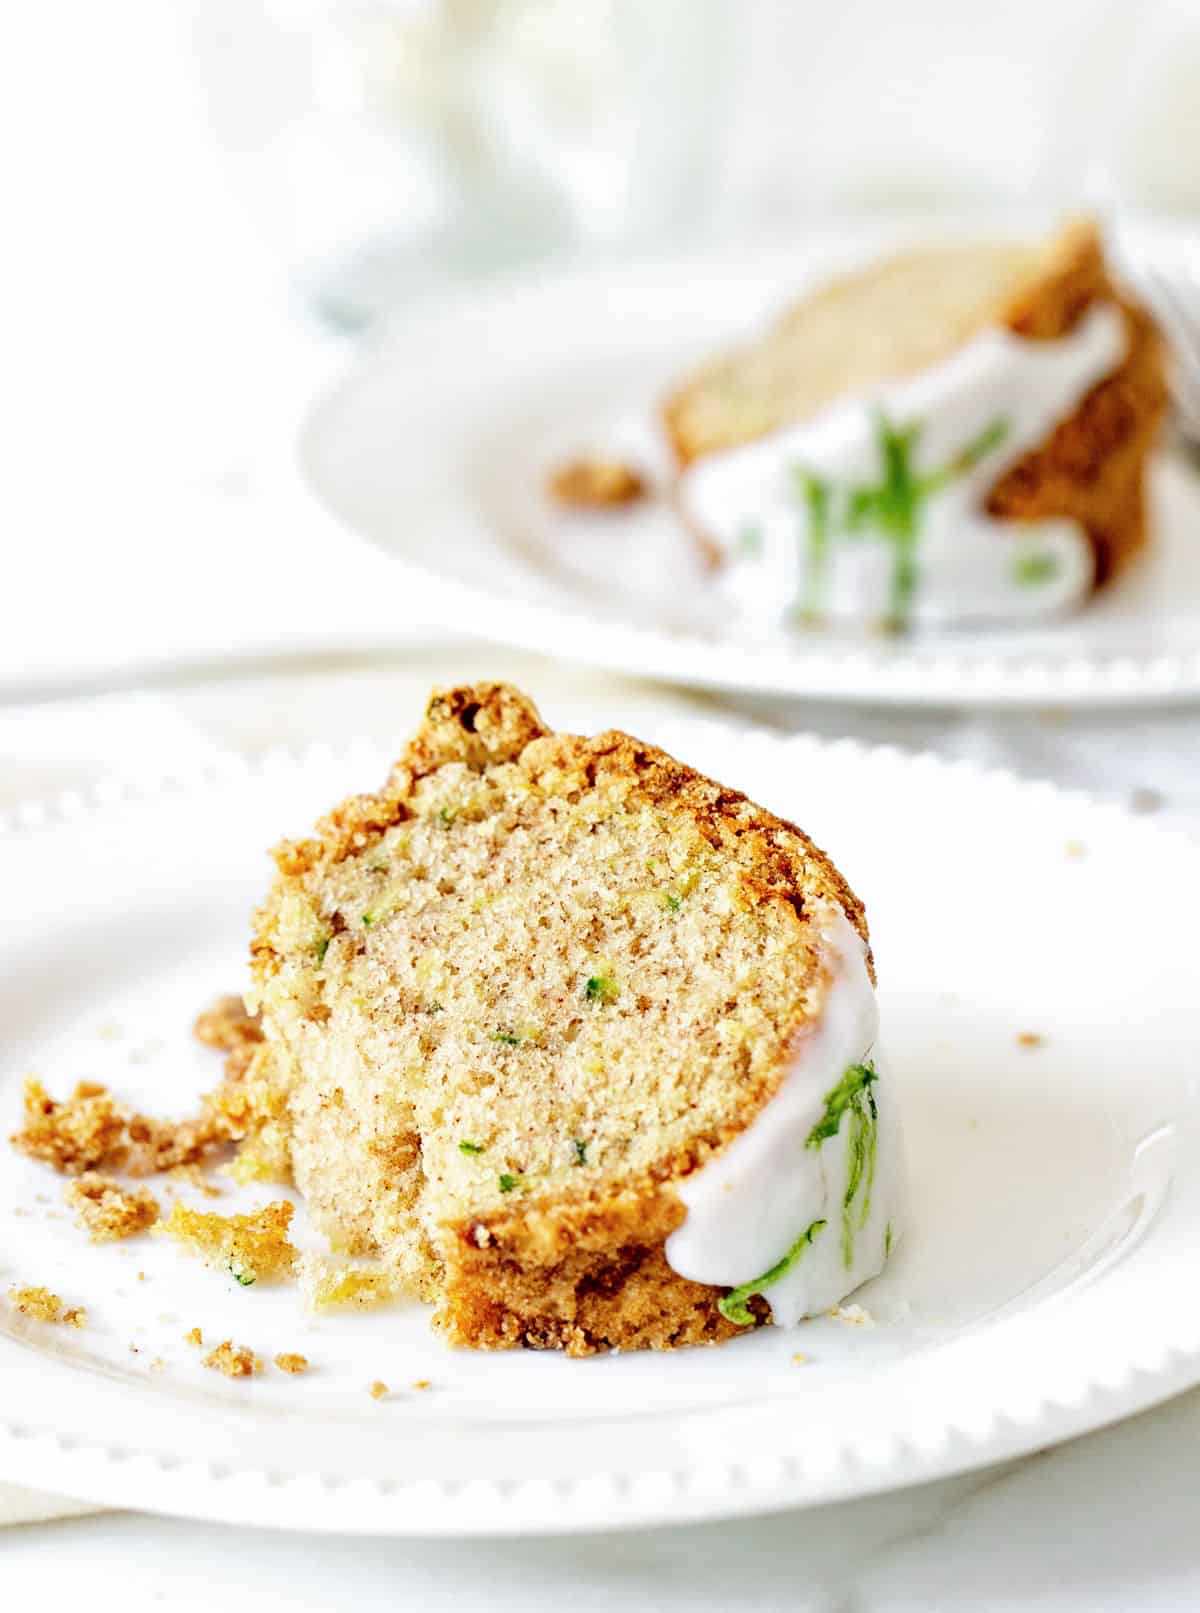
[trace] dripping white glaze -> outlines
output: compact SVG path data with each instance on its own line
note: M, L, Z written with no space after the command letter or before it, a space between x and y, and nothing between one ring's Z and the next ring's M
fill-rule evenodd
M826 1311L882 1269L892 1242L899 1236L898 1200L903 1176L898 1117L877 1050L878 1012L861 939L839 908L831 911L823 926L830 978L822 1013L798 1043L781 1085L748 1126L722 1152L678 1185L688 1216L666 1242L667 1263L682 1277L734 1289L768 1272L816 1222L824 1221L788 1272L762 1290L776 1325L793 1326L806 1316ZM870 1057L880 1077L869 1089L877 1110L873 1180L854 1198L849 1228L843 1224L844 1201L851 1171L851 1114L845 1113L837 1133L813 1147L809 1140L826 1113L826 1099L849 1067Z
M736 610L790 626L809 617L874 623L892 614L895 550L887 538L868 530L832 538L821 561L813 556L807 508L797 488L797 470L825 480L835 489L878 483L882 468L877 426L880 413L899 427L920 426L912 457L915 474L925 478L948 465L999 420L1006 426L1002 439L923 502L916 550L917 580L905 613L905 623L944 625L974 621L1037 620L1060 614L1085 599L1094 581L1094 551L1077 523L1064 519L1024 522L992 519L984 510L986 495L1001 475L1070 415L1093 386L1120 365L1128 346L1123 316L1113 304L1097 304L1063 338L1045 341L1024 340L1003 327L987 328L939 365L841 401L807 421L695 463L680 478L679 495L687 519L723 552L723 583Z

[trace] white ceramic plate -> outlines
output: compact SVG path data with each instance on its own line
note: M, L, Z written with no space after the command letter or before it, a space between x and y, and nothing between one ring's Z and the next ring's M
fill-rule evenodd
M456 1534L555 1531L732 1515L904 1485L1037 1447L1129 1412L1200 1378L1200 1286L1192 1279L1200 1228L1194 915L1200 898L1200 847L1046 786L925 759L672 720L649 736L807 825L868 899L890 1064L905 1112L912 1181L911 1224L887 1274L857 1294L874 1327L823 1318L790 1333L770 1329L715 1349L571 1361L550 1355L449 1352L431 1332L421 1306L312 1319L292 1286L242 1288L151 1237L92 1249L62 1207L60 1179L0 1148L0 1283L41 1282L90 1312L80 1332L27 1321L0 1300L0 1477L97 1501L304 1529ZM160 1114L186 1114L217 1075L217 1057L189 1040L194 1011L242 978L248 912L268 877L263 848L345 792L381 777L384 754L363 747L352 754L278 757L108 801L14 814L0 833L0 875L9 918L0 936L3 1131L17 1119L21 1074L35 1069L53 1091L92 1078ZM304 1352L312 1373L230 1382L204 1370L182 1336L192 1325L260 1352ZM225 1192L216 1207L265 1201L261 1189ZM392 1387L388 1400L369 1398L373 1379Z
M740 627L729 617L667 500L592 517L566 515L542 495L547 467L570 451L629 443L641 462L654 455L650 411L669 381L737 332L751 329L798 291L898 237L876 231L820 239L754 259L707 257L541 278L419 305L399 319L355 373L317 407L301 443L304 468L325 505L396 558L403 621L427 617L482 636L629 672L715 687L878 702L1060 704L1179 700L1200 695L1200 478L1164 454L1152 478L1153 547L1082 614L1042 628L928 632L897 642L829 629L765 638L760 627ZM1159 227L1151 243L1175 239Z

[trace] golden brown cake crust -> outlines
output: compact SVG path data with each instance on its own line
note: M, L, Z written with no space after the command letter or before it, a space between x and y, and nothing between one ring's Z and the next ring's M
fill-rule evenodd
M645 1180L618 1193L454 1226L455 1246L446 1252L441 1301L434 1323L450 1343L486 1349L522 1347L561 1350L574 1357L614 1349L668 1349L721 1342L746 1330L725 1320L715 1302L723 1291L682 1277L669 1266L664 1251L666 1239L684 1220L685 1210L673 1187ZM755 1295L749 1305L759 1323L769 1320L769 1307Z
M380 793L353 796L319 821L314 838L282 841L272 852L281 874L291 877L362 852L384 831L405 819L414 782L450 762L461 762L477 770L498 762L522 759L536 787L565 793L604 782L620 785L640 799L696 820L715 847L731 839L753 847L758 867L753 881L759 895L797 905L802 887L841 905L865 942L868 938L863 906L832 862L799 827L751 803L745 795L712 781L664 752L617 730L590 737L553 733L542 722L533 703L512 686L498 682L433 690L422 724ZM270 912L263 908L256 916L251 955L256 979L272 971ZM541 742L534 758L526 751L536 740Z
M442 1221L437 1238L436 1323L450 1342L484 1348L528 1347L561 1349L575 1356L615 1347L666 1348L717 1341L738 1332L716 1309L722 1290L688 1281L668 1266L662 1245L685 1214L674 1184L744 1129L782 1080L782 1061L746 1085L737 1113L709 1128L695 1127L684 1145L658 1153L650 1167L613 1177L580 1177L569 1191L521 1190L482 1212ZM654 747L618 731L587 738L550 732L527 697L508 685L495 683L434 690L419 729L380 792L352 797L320 821L311 839L284 842L274 852L279 871L275 890L255 918L251 968L261 1001L288 960L281 927L287 892L322 876L348 859L365 858L387 832L414 815L422 781L444 768L477 772L515 763L532 795L570 803L594 794L686 823L736 875L747 909L774 909L786 925L808 931L809 913L837 905L870 946L862 905L829 859L801 830ZM341 1099L335 1091L322 1103L327 1115L340 1111ZM269 1047L273 1032L272 1013L263 1007Z
M1071 416L1061 422L1049 439L1018 462L992 488L986 507L996 517L1027 521L1064 517L1080 522L1096 553L1096 585L1103 584L1145 540L1143 471L1167 402L1162 343L1148 314L1115 287L1106 269L1099 235L1093 224L1081 220L1064 231L1062 261L1058 272L1019 296L1006 313L1006 323L1017 335L1049 341L1068 333L1095 301L1114 300L1124 315L1129 345L1126 358L1119 368L1092 388Z

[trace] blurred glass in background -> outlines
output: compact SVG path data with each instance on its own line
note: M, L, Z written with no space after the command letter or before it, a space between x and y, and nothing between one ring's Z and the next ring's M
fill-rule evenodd
M352 325L427 282L678 232L700 217L714 156L711 106L717 90L719 7L682 0L296 0L213 0L205 46L220 131L263 222L295 264L325 314Z
M984 212L1085 203L1200 212L1200 0L1013 0L994 8L951 0L743 0L207 0L196 8L200 59L218 129L250 206L320 310L340 324L361 325L391 304L448 279L574 256L645 250L707 238L729 245L797 232L818 217L866 210Z

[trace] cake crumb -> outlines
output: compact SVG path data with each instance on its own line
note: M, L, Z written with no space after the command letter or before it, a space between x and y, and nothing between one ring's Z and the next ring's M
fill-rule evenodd
M77 1211L76 1222L88 1231L90 1241L97 1243L121 1240L145 1231L158 1219L159 1203L147 1189L125 1187L112 1176L88 1170L67 1185L65 1192L66 1203ZM144 1280L144 1273L139 1273L139 1280Z
M86 1310L82 1307L65 1307L61 1296L42 1286L12 1286L8 1292L9 1301L20 1314L49 1323L81 1328L86 1325Z
M220 1261L242 1286L252 1286L258 1279L291 1274L299 1253L286 1235L295 1209L289 1201L282 1200L265 1205L252 1213L228 1216L192 1210L177 1202L169 1218L161 1224L161 1230L209 1262Z
M1017 1036L1017 1043L1024 1048L1033 1049L1043 1046L1046 1038L1041 1033L1030 1031L1022 1031Z
M1134 813L1140 815L1149 815L1161 810L1165 802L1163 795L1157 790L1146 787L1137 787L1131 793L1129 803L1130 810Z
M794 1352L791 1358L792 1364L797 1365L801 1365L808 1364L809 1358L807 1355L801 1352Z
M294 1375L306 1373L309 1367L308 1359L304 1355L290 1352L283 1352L274 1356L274 1361L277 1368L286 1373Z
M203 1366L231 1378L249 1377L261 1370L261 1361L247 1346L235 1345L231 1340L225 1340L204 1358Z
M426 1378L422 1378L414 1381L411 1386L414 1390L421 1391L432 1389L432 1381Z
M103 1164L118 1164L124 1157L124 1119L105 1087L93 1082L79 1082L69 1098L56 1102L37 1078L30 1075L23 1085L23 1127L9 1138L14 1148L28 1157L46 1163L62 1174L77 1176Z
M565 461L551 472L547 479L547 486L550 496L559 503L584 508L605 508L628 505L645 497L648 490L645 478L635 467L617 457L595 454L585 454Z
M369 1393L373 1399L378 1400L388 1395L389 1391L388 1386L382 1380L375 1380L369 1387Z
M154 1357L150 1363L150 1370L156 1372L161 1372L167 1367L167 1363L163 1357Z
M194 1167L233 1140L233 1135L223 1116L213 1107L207 1094L202 1100L202 1113L177 1122L136 1113L126 1116L129 1174L141 1176L171 1172L181 1168Z
M865 1308L857 1304L852 1304L847 1306L835 1306L827 1313L830 1317L851 1326L861 1328L873 1328L875 1324L874 1318Z
M105 1086L94 1082L79 1082L68 1099L54 1100L37 1077L29 1076L24 1083L23 1127L9 1138L14 1149L66 1175L77 1176L99 1169L125 1169L130 1175L145 1176L200 1161L239 1136L229 1112L225 1086L204 1099L201 1115L182 1121L165 1121L130 1111L116 1102Z
M1076 859L1082 858L1086 855L1087 849L1083 842L1076 840L1069 840L1065 846L1065 853L1069 858Z
M259 1043L262 1039L259 1017L247 1011L242 998L235 994L222 994L198 1015L193 1025L193 1036L202 1043L219 1051L229 1052Z
M353 1262L345 1262L317 1252L307 1252L299 1256L296 1266L298 1278L307 1303L313 1309L333 1308L345 1305L369 1306L384 1303L393 1298L395 1293L394 1279L386 1269Z
M198 1348L203 1346L203 1337L201 1329L197 1326L193 1326L184 1336L184 1342Z
M224 1078L227 1084L236 1084L246 1075L263 1038L259 1016L248 1012L240 996L229 994L220 997L198 1016L193 1026L193 1034L202 1043L226 1054Z

